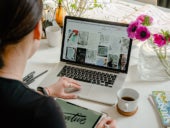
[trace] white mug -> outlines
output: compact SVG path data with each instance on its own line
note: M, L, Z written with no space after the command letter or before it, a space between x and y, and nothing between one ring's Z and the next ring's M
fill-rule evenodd
M119 111L119 113L123 114L124 115L129 115L127 114L131 115L134 114L137 110L138 106L139 94L136 90L129 88L123 88L121 89L117 92L117 96L118 100L117 107Z
M48 26L45 30L47 39L48 41L49 46L53 47L58 46L61 44L61 28L58 26Z

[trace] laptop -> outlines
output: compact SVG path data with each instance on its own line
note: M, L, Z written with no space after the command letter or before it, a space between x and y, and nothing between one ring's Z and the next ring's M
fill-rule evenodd
M127 75L128 71L128 67L130 58L132 39L128 38L126 30L128 26L128 24L105 21L86 18L75 17L71 16L66 16L65 18L63 32L60 61L52 70L42 82L41 85L48 85L56 82L58 78L62 76L66 76L74 79L78 81L81 85L81 90L73 92L71 93L76 93L80 98L106 104L113 105L117 102L117 98L116 94L118 90L122 87Z

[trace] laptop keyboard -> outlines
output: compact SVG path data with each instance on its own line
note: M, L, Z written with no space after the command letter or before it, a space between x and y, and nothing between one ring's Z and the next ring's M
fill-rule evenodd
M112 85L113 85L116 78L116 75L108 73L106 73L95 71L85 69L77 68L78 67L65 66L59 73L57 76L64 76L75 79L76 80L77 80L81 81L95 84L103 86L112 87Z

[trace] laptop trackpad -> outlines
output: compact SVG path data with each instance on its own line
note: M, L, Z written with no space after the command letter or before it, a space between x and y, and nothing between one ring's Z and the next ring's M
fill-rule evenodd
M83 97L87 97L87 95L90 91L92 87L92 85L87 83L81 82L79 80L80 86L81 84L81 89L78 91L73 93L76 93L78 96Z
M113 89L108 87L109 88L97 85L95 85L99 87L94 87L92 86L90 90L86 95L87 99L92 100L99 102L105 103L108 104L114 104L114 103L116 99L115 93Z

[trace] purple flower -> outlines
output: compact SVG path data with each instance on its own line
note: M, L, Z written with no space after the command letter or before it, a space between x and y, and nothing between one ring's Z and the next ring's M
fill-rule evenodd
M136 20L138 21L145 26L148 26L152 24L153 20L153 18L147 15L143 14L139 16L138 16Z
M129 39L130 38L135 38L135 34L137 27L138 29L139 22L137 21L135 21L130 24L129 25L127 29Z
M136 39L143 41L144 41L150 37L150 32L147 28L147 27L141 25L139 26L138 27L136 31L136 34L135 35Z
M165 45L166 44L166 40L164 36L160 34L155 34L153 35L154 39L154 43L159 47L161 47Z

